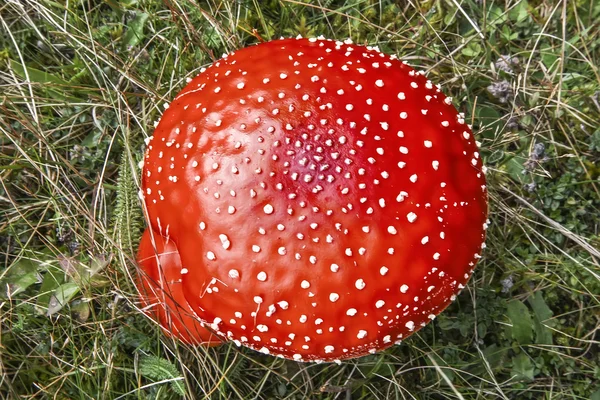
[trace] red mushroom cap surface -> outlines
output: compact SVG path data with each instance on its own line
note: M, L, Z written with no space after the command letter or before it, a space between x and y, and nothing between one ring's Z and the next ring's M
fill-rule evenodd
M205 328L203 324L193 313L184 296L181 283L182 265L177 249L173 241L164 238L148 229L143 234L139 247L137 259L141 271L137 285L143 307L147 308L147 312L155 321L159 322L164 332L169 336L175 337L188 344L214 346L222 343L222 339L220 339Z
M152 228L175 242L187 271L183 276L183 293L195 313L225 337L261 352L301 361L335 361L377 352L419 330L450 304L471 275L484 243L487 212L487 195L483 167L473 135L449 99L421 73L377 49L328 39L281 39L249 47L223 57L190 81L165 111L148 146L143 173L143 195Z

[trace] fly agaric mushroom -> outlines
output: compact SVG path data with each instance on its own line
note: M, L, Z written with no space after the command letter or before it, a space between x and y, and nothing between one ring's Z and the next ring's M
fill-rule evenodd
M143 172L142 191L152 229L176 242L183 264L183 292L193 311L220 335L261 352L300 361L332 361L365 355L385 348L419 330L450 304L472 273L485 239L487 200L484 172L474 137L448 97L421 73L375 48L331 40L298 38L277 40L249 47L223 57L190 81L165 111L148 146Z
M221 340L204 327L204 324L195 317L184 296L181 286L181 275L185 270L182 266L177 249L173 241L166 239L150 230L145 230L140 243L137 258L141 271L137 285L143 307L147 308L148 315L159 323L166 334L175 337L188 344L195 345L201 344L211 346L222 344Z

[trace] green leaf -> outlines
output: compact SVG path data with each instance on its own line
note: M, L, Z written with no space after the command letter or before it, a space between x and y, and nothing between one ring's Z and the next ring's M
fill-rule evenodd
M99 255L92 257L89 269L90 278L89 283L94 287L103 287L111 283L109 279L105 275L100 273L109 265L112 258L112 253L107 255Z
M90 276L94 276L104 270L109 264L112 258L112 254L107 254L109 255L99 255L92 257L90 264Z
M526 162L526 158L519 155L515 156L510 158L504 165L505 168L508 174L512 179L521 184L525 183L525 176L523 172L525 168L524 167L524 163Z
M533 380L534 376L534 367L529 356L525 353L521 352L518 356L513 357L512 362L513 365L512 370L512 374L516 379L523 380Z
M508 348L499 347L495 343L483 349L482 353L485 359L489 365L492 370L500 366L506 355Z
M59 267L52 265L50 265L45 274L37 297L36 308L36 312L40 314L46 314L50 300L55 290L58 286L64 282L64 271Z
M513 21L518 23L524 21L529 15L528 9L529 5L527 1L525 0L521 0L518 5L512 8L510 12L509 13L509 18Z
M144 28L145 24L149 17L149 14L141 12L136 12L136 16L127 24L127 30L123 38L123 45L125 48L130 47L134 47L143 39L144 35Z
M284 397L287 392L287 386L283 383L279 383L277 386L277 391L280 397Z
M533 331L533 322L529 311L526 305L517 300L509 301L507 308L507 314L512 324L512 330L511 330L513 338L520 344L524 344L531 343Z
M385 359L384 357L379 357L375 359L376 361L372 368L368 368L364 369L366 373L365 375L370 378L374 376L381 376L388 377L393 376L396 371Z
M2 296L11 297L15 296L24 291L30 286L37 283L41 283L41 276L36 272L32 272L27 274L14 276L13 279L7 279L3 284L3 290Z
M488 375L488 369L484 363L488 363L489 369L493 372L499 368L503 368L506 361L506 356L509 350L507 347L500 347L496 344L492 344L489 346L482 349L481 354L465 369L470 373L479 376Z
M79 291L79 287L76 283L72 282L68 282L59 286L51 297L48 304L47 315L50 316L61 310Z
M155 356L149 356L141 359L139 367L140 374L145 377L157 381L170 380L173 390L182 396L184 396L186 392L182 377L176 366L168 360Z
M490 4L487 18L488 22L488 26L491 32L496 29L491 29L499 24L505 23L508 17L504 9L493 4Z
M82 140L81 145L88 148L93 148L97 146L100 142L100 138L101 138L103 132L102 131L98 129L94 129Z
M46 92L48 96L60 101L71 102L81 102L81 99L71 96L65 94L65 88L72 88L71 84L59 77L48 72L25 66L13 60L10 60L10 65L13 71L22 79L29 79L30 82L40 84L40 88Z
M59 264L71 281L77 284L81 288L90 285L97 287L103 286L107 284L108 280L99 273L110 263L110 254L108 257L100 256L93 256L88 266L74 257L67 257L63 255L58 255Z
M105 0L106 4L111 7L112 10L120 17L122 16L124 12L128 9L130 9L138 4L138 0Z
M557 60L558 62L559 58L554 51L550 48L544 48L546 49L542 49L540 53L542 62L547 69L554 69L557 64Z
M90 279L90 273L89 268L75 257L69 257L62 255L58 255L59 264L71 282L75 283L79 288L83 287L89 283Z
M25 71L26 71L30 81L37 83L46 84L50 83L51 84L62 85L66 86L70 84L61 78L50 73L33 68L29 67L25 67L21 64L13 60L10 60L11 67L21 78L25 79L26 77Z
M462 54L468 57L474 57L478 56L481 52L482 48L480 44L475 42L471 42L465 47L461 50Z
M600 129L598 129L592 134L591 138L590 149L592 151L595 151L593 150L600 152Z
M543 324L553 316L552 312L545 302L541 292L537 292L527 300L533 311L533 316L534 328L536 335L536 343L541 344L552 345L552 331Z
M493 138L499 132L502 127L503 122L501 117L499 113L496 108L492 107L485 106L481 106L476 108L475 113L476 113L475 118L476 124L481 128L480 135L487 138Z
M26 258L21 258L10 266L7 274L0 282L1 287L0 292L0 296L8 298L12 297L26 290L30 286L43 280L38 270L38 263Z

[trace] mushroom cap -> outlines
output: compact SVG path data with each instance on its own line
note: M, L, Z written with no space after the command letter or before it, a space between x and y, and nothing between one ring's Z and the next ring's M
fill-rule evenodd
M203 323L194 315L184 296L181 283L182 265L177 248L173 241L167 239L148 229L143 234L139 247L137 258L140 269L137 285L142 307L147 308L146 312L151 318L159 323L166 334L176 338L187 344L213 346L221 344L222 340L205 328Z
M183 293L195 313L225 337L261 352L302 361L334 361L377 352L419 330L450 304L471 275L484 243L487 212L487 195L483 167L472 132L449 99L421 73L377 49L328 39L281 39L249 47L223 57L190 81L165 111L148 146L143 173L143 194L152 228L177 243L180 255L189 272L183 276Z

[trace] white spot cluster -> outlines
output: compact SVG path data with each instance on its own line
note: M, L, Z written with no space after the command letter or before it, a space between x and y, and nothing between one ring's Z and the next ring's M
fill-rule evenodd
M155 231L181 244L179 251L188 268L182 281L188 302L197 316L224 338L265 353L302 361L332 361L372 353L412 334L446 307L468 280L483 248L487 199L482 161L469 128L438 87L395 57L348 41L298 38L268 42L227 55L197 75L173 101L148 144L141 191Z

